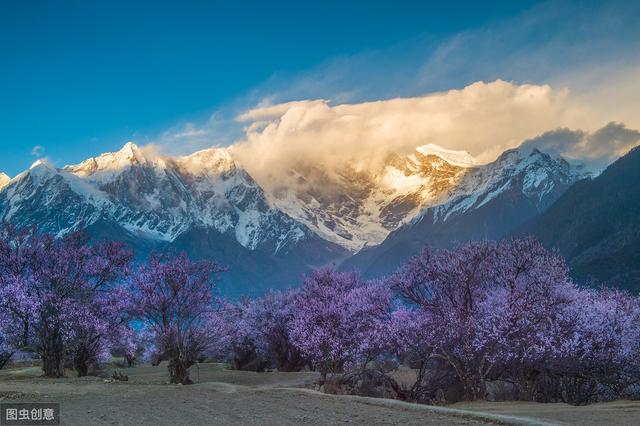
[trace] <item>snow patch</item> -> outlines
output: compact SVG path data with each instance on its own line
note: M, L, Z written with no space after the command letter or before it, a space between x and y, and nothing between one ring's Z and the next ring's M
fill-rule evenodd
M416 150L423 155L434 155L439 157L448 162L449 164L461 167L472 167L476 165L476 160L469 152L462 150L459 151L446 149L434 144L428 144L416 148Z
M396 168L391 166L386 166L384 174L382 178L383 183L397 191L404 192L414 190L422 185L424 180L421 176L413 174L407 175Z

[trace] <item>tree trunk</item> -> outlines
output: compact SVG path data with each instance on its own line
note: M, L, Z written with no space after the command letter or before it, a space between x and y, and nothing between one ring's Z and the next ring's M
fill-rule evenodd
M83 349L79 349L76 353L74 357L74 367L77 373L77 377L83 377L87 376L88 372L88 360L89 358L87 353Z
M126 363L127 361L127 365L130 369L130 367L133 367L135 360L135 356L126 354L125 357Z
M181 384L185 385L193 383L189 376L188 368L187 364L180 360L174 358L169 361L168 368L170 376L170 383L175 384Z
M56 349L43 352L42 357L42 367L45 377L54 378L59 378L64 377L64 358L61 350L54 350Z
M486 381L482 378L471 375L464 378L463 383L464 386L465 400L471 401L480 400L485 400L487 395Z
M77 377L84 377L88 375L88 367L86 363L82 362L81 363L77 363L75 364L75 368L77 372Z
M300 353L294 348L288 345L284 350L277 351L277 357L276 366L278 369L278 371L285 372L290 372L299 371L303 369L305 362Z
M324 386L324 385L327 381L327 374L328 374L327 370L323 369L320 371L321 378L320 376L319 385L320 387Z
M39 340L39 351L42 361L42 368L45 377L54 378L59 378L64 377L64 357L65 353L64 349L63 338L60 328L60 323L58 318L57 311L48 305L41 314L41 318L42 326L38 334Z
M536 382L540 373L539 371L535 370L527 370L524 374L520 387L520 392L519 399L523 401L534 401L534 391L536 386Z
M13 352L7 351L2 351L4 352L0 352L0 370L4 368L8 363L12 357L13 356Z

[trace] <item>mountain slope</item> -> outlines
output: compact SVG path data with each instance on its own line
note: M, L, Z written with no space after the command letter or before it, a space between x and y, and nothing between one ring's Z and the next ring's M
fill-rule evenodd
M276 206L326 239L354 251L360 250L363 246L379 244L391 232L417 215L423 208L440 203L459 182L474 161L467 152L445 150L434 145L425 145L406 157L390 152L382 165L368 165L364 167L349 164L335 168L328 168L317 165L301 165L290 171L291 179L285 184L272 188L270 194Z
M561 158L548 155L536 149L523 149L506 150L495 162L468 170L458 185L450 194L446 202L426 209L412 221L393 232L378 246L363 250L341 265L342 269L360 269L366 277L375 277L391 273L411 256L416 254L426 245L439 248L449 247L459 242L482 239L498 239L506 235L526 221L545 209L554 201L572 184L583 176L580 171Z
M600 175L592 180L579 181L557 200L549 209L520 228L515 234L532 234L547 246L558 249L568 260L576 279L586 282L594 280L618 287L626 288L636 292L640 291L640 148L636 148L612 164Z
M194 226L212 227L224 234L231 234L242 245L252 250L260 247L275 252L304 237L310 233L282 213L268 204L264 192L246 172L237 166L225 149L211 149L198 152L188 157L170 158L148 158L142 150L132 144L127 144L120 152L104 154L75 166L67 166L63 171L80 178L107 195L113 207L105 211L117 222L133 232L158 240L171 241L183 232Z

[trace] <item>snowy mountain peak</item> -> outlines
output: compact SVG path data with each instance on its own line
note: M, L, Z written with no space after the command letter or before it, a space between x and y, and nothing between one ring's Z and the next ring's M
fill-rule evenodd
M487 239L494 240L503 238L528 220L547 208L575 182L584 177L583 173L561 157L535 149L521 148L506 151L491 163L467 168L457 167L463 171L457 181L446 190L438 203L428 205L416 216L393 231L380 245L360 252L340 266L345 270L360 269L367 278L390 274L407 259L419 252L426 245L436 248L447 248L466 241Z
M2 172L0 172L0 190L7 186L9 183L11 179L9 176Z
M76 165L65 166L64 170L81 177L99 177L106 180L115 176L124 170L134 165L141 165L151 163L141 148L131 142L127 142L119 151L104 153L97 157L91 158Z
M262 189L247 172L237 166L227 149L215 148L201 151L185 157L160 157L129 142L121 150L91 158L79 164L59 169L41 160L7 184L0 193L0 220L12 220L23 227L37 224L42 230L60 235L74 229L96 227L109 232L122 232L146 244L171 243L187 232L198 229L218 235L250 250L261 250L267 253L284 253L305 242L319 239L309 229L271 205Z
M213 173L220 173L229 171L238 168L228 149L224 148L210 148L195 153L188 156L182 157L178 160L179 164L193 175L203 175Z
M561 157L550 155L537 149L517 148L508 150L503 153L493 162L485 165L470 169L452 193L446 203L433 208L433 221L445 221L452 217L458 216L468 211L478 209L506 194L519 194L523 196L538 210L544 209L548 205L565 189L574 182L586 176L581 169L569 163ZM430 210L426 209L412 221L417 221L429 214Z
M42 168L50 170L55 170L55 169L51 164L51 163L46 160L42 159L39 159L33 163L30 167L30 170L38 169Z
M568 176L584 175L585 173L581 164L577 162L572 164L559 155L551 153L543 152L536 148L523 146L508 150L503 153L492 163L495 168L509 170L513 173L517 173L526 171L530 174L537 171L556 170Z
M50 230L57 232L95 223L115 224L133 235L160 241L174 241L185 232L197 228L207 229L231 237L242 246L251 250L260 248L276 252L285 247L291 247L315 234L325 240L352 251L381 242L393 231L424 216L432 208L434 220L443 220L484 206L504 194L516 193L525 197L536 209L549 203L558 191L575 181L581 174L564 159L533 149L515 149L505 152L493 163L476 167L474 157L464 151L453 151L431 144L418 147L410 156L390 152L384 162L362 169L349 164L331 169L303 163L294 169L288 186L264 189L234 160L231 148L210 148L183 157L163 157L129 142L118 151L102 154L78 164L59 169L42 160L12 180L0 174L0 217L23 217L27 226L29 217L40 222L41 216L30 216L32 210L42 214L41 206L45 206Z
M452 165L463 167L473 167L476 163L475 158L468 152L463 150L459 151L446 149L434 144L427 144L416 148L416 151L425 156L434 155L439 157Z
M184 158L197 159L201 159L201 158L218 161L225 162L233 162L233 159L230 153L228 148L208 148L194 153Z
M116 157L125 158L129 160L144 161L144 157L139 147L135 143L131 142L127 142L121 149L121 150L116 153Z
M37 180L42 179L46 179L52 176L58 172L56 168L48 161L45 159L39 159L31 165L28 171L22 173L18 176L19 180L26 176L31 176Z

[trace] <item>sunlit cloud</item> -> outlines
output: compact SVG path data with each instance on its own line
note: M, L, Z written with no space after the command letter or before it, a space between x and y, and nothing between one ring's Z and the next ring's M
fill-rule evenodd
M584 109L573 104L566 89L554 89L547 85L516 84L499 80L490 83L478 82L461 89L415 97L361 103L332 105L323 100L300 101L254 108L239 116L246 124L244 137L233 146L234 154L261 183L276 185L287 176L288 171L301 164L313 164L331 170L348 164L358 169L373 168L380 164L389 152L408 154L419 146L431 143L449 149L468 151L481 162L493 161L504 150L517 146L524 140L559 127L575 127L590 120L590 114Z
M582 8L580 2L550 2L537 5L520 15L477 28L471 28L436 43L430 38L417 38L379 49L331 58L312 68L299 73L277 73L246 95L245 106L252 106L266 101L272 105L304 99L328 99L332 104L353 103L399 97L410 97L422 94L464 87L478 81L493 81L499 79L523 83L550 84L554 87L568 87L574 94L598 89L581 84L585 75L594 73L601 77L625 71L640 64L640 39L635 17L640 13L640 4L622 1L609 1Z
M549 2L535 7L519 16L480 28L472 28L437 44L425 39L410 40L387 48L333 58L299 74L279 73L218 111L207 120L173 126L155 142L167 147L167 151L183 153L212 146L233 146L234 154L262 184L275 183L300 163L311 163L328 169L345 164L360 168L374 168L388 152L408 153L420 145L433 143L449 149L467 150L481 162L491 161L505 150L534 139L570 158L607 163L636 144L633 132L640 127L640 40L634 21L634 13L640 6L621 2L607 2L591 8L582 8L576 3ZM604 141L597 136L607 132L610 140ZM561 138L564 131L571 133L572 138ZM568 19L576 25L566 26ZM575 26L584 30L576 34Z

